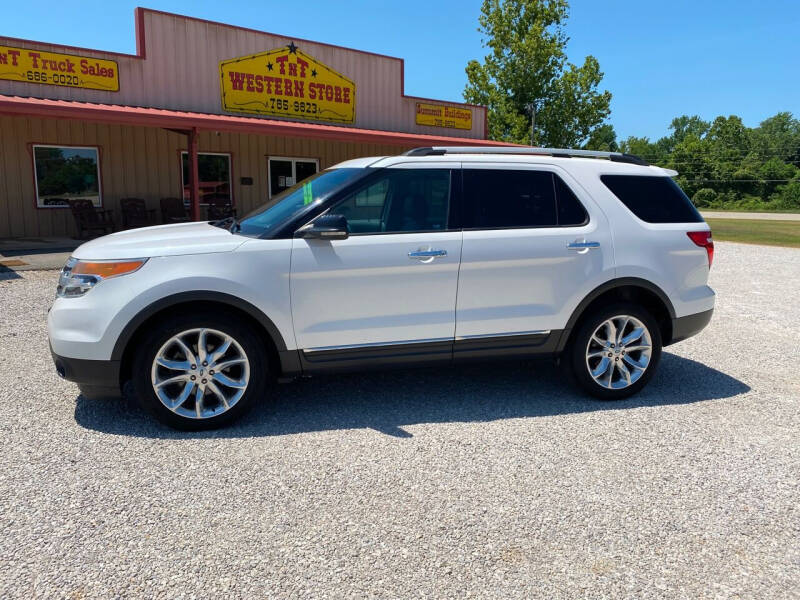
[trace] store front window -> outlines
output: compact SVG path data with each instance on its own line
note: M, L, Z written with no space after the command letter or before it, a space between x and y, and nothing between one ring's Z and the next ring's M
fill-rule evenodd
M90 200L96 208L103 206L100 188L99 155L97 147L69 147L42 145L33 145L35 181L38 208L52 208L69 206L69 200Z
M318 160L314 159L306 159L279 157L270 157L268 161L269 173L270 198L289 188L314 174L318 171Z
M219 203L231 204L231 158L229 153L198 153L198 164L200 195L200 204ZM188 205L191 197L189 177L188 152L182 152L182 181L184 202Z

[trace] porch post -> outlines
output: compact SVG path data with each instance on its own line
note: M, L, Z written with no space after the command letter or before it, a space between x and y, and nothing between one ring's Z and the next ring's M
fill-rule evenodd
M199 178L198 159L198 133L197 128L192 128L188 133L188 163L190 194L191 218L194 221L200 221L200 208L199 204L200 194Z

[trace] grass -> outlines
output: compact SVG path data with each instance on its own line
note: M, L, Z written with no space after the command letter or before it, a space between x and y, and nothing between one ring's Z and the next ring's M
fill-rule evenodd
M721 219L714 218L706 220L711 228L714 240L721 241L730 241L743 243L793 247L800 247L800 221L758 220L736 219Z

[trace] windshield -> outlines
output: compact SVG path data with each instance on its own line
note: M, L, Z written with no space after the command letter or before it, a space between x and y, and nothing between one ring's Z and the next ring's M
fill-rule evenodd
M274 197L270 201L251 212L240 220L236 233L253 237L257 237L274 231L312 205L318 204L337 190L366 174L369 170L361 168L342 168L322 171L302 181Z

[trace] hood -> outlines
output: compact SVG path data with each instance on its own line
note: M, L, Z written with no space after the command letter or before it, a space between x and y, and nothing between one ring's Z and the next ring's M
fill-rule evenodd
M210 225L206 222L190 222L133 229L112 234L87 242L75 250L72 254L75 258L89 260L140 258L223 252L232 251L250 238L232 234L228 230Z

